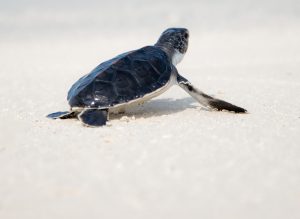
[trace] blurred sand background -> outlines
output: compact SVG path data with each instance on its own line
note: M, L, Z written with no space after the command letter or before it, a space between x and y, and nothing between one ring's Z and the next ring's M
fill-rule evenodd
M157 218L279 218L300 218L300 41L300 2L296 0L210 1L206 0L190 1L137 1L70 1L0 0L0 219L28 218ZM53 121L44 118L48 113L68 109L66 94L72 83L100 63L120 53L147 45L154 44L163 30L172 26L189 28L191 34L189 51L178 67L179 72L204 91L248 109L251 114L243 115L206 111L178 87L174 87L163 95L128 113L127 117L117 116L111 120L111 126L97 129L85 128L77 120Z

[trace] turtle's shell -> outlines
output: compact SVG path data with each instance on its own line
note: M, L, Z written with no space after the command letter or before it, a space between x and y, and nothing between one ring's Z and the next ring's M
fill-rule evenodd
M117 104L125 103L137 99L142 98L144 95L149 94L166 85L170 79L172 70L172 64L167 55L164 51L157 47L152 46L148 46L134 51L122 54L97 66L93 71L79 79L69 90L67 98L71 107L110 108Z

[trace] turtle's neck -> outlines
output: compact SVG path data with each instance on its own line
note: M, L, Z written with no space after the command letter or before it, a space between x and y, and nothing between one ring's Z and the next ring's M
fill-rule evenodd
M177 50L174 49L170 43L159 43L159 42L154 45L154 46L158 47L166 53L173 65L177 65L183 58L184 54L182 54Z
M173 57L173 56L175 52L175 50L172 45L172 44L168 42L160 43L162 42L157 42L154 46L158 47L164 51L168 56L171 61Z

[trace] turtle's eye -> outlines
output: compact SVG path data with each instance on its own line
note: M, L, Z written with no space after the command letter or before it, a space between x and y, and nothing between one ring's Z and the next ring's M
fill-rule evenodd
M187 33L186 34L185 32L184 37L186 40L189 36L189 34Z

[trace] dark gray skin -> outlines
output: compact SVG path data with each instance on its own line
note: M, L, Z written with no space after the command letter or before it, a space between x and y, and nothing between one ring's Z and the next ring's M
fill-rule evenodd
M184 28L170 28L163 32L156 44L153 46L149 46L136 50L122 54L97 66L93 71L79 79L69 90L67 98L72 110L65 112L58 112L50 114L47 117L54 119L60 118L61 119L78 118L84 125L92 127L97 127L105 125L108 119L109 113L113 112L117 109L123 109L146 101L160 94L168 89L172 84L177 84L201 104L211 109L232 111L238 113L246 113L245 109L231 104L222 100L216 99L204 93L196 88L186 79L179 74L175 65L180 62L186 52L188 47L189 31Z

